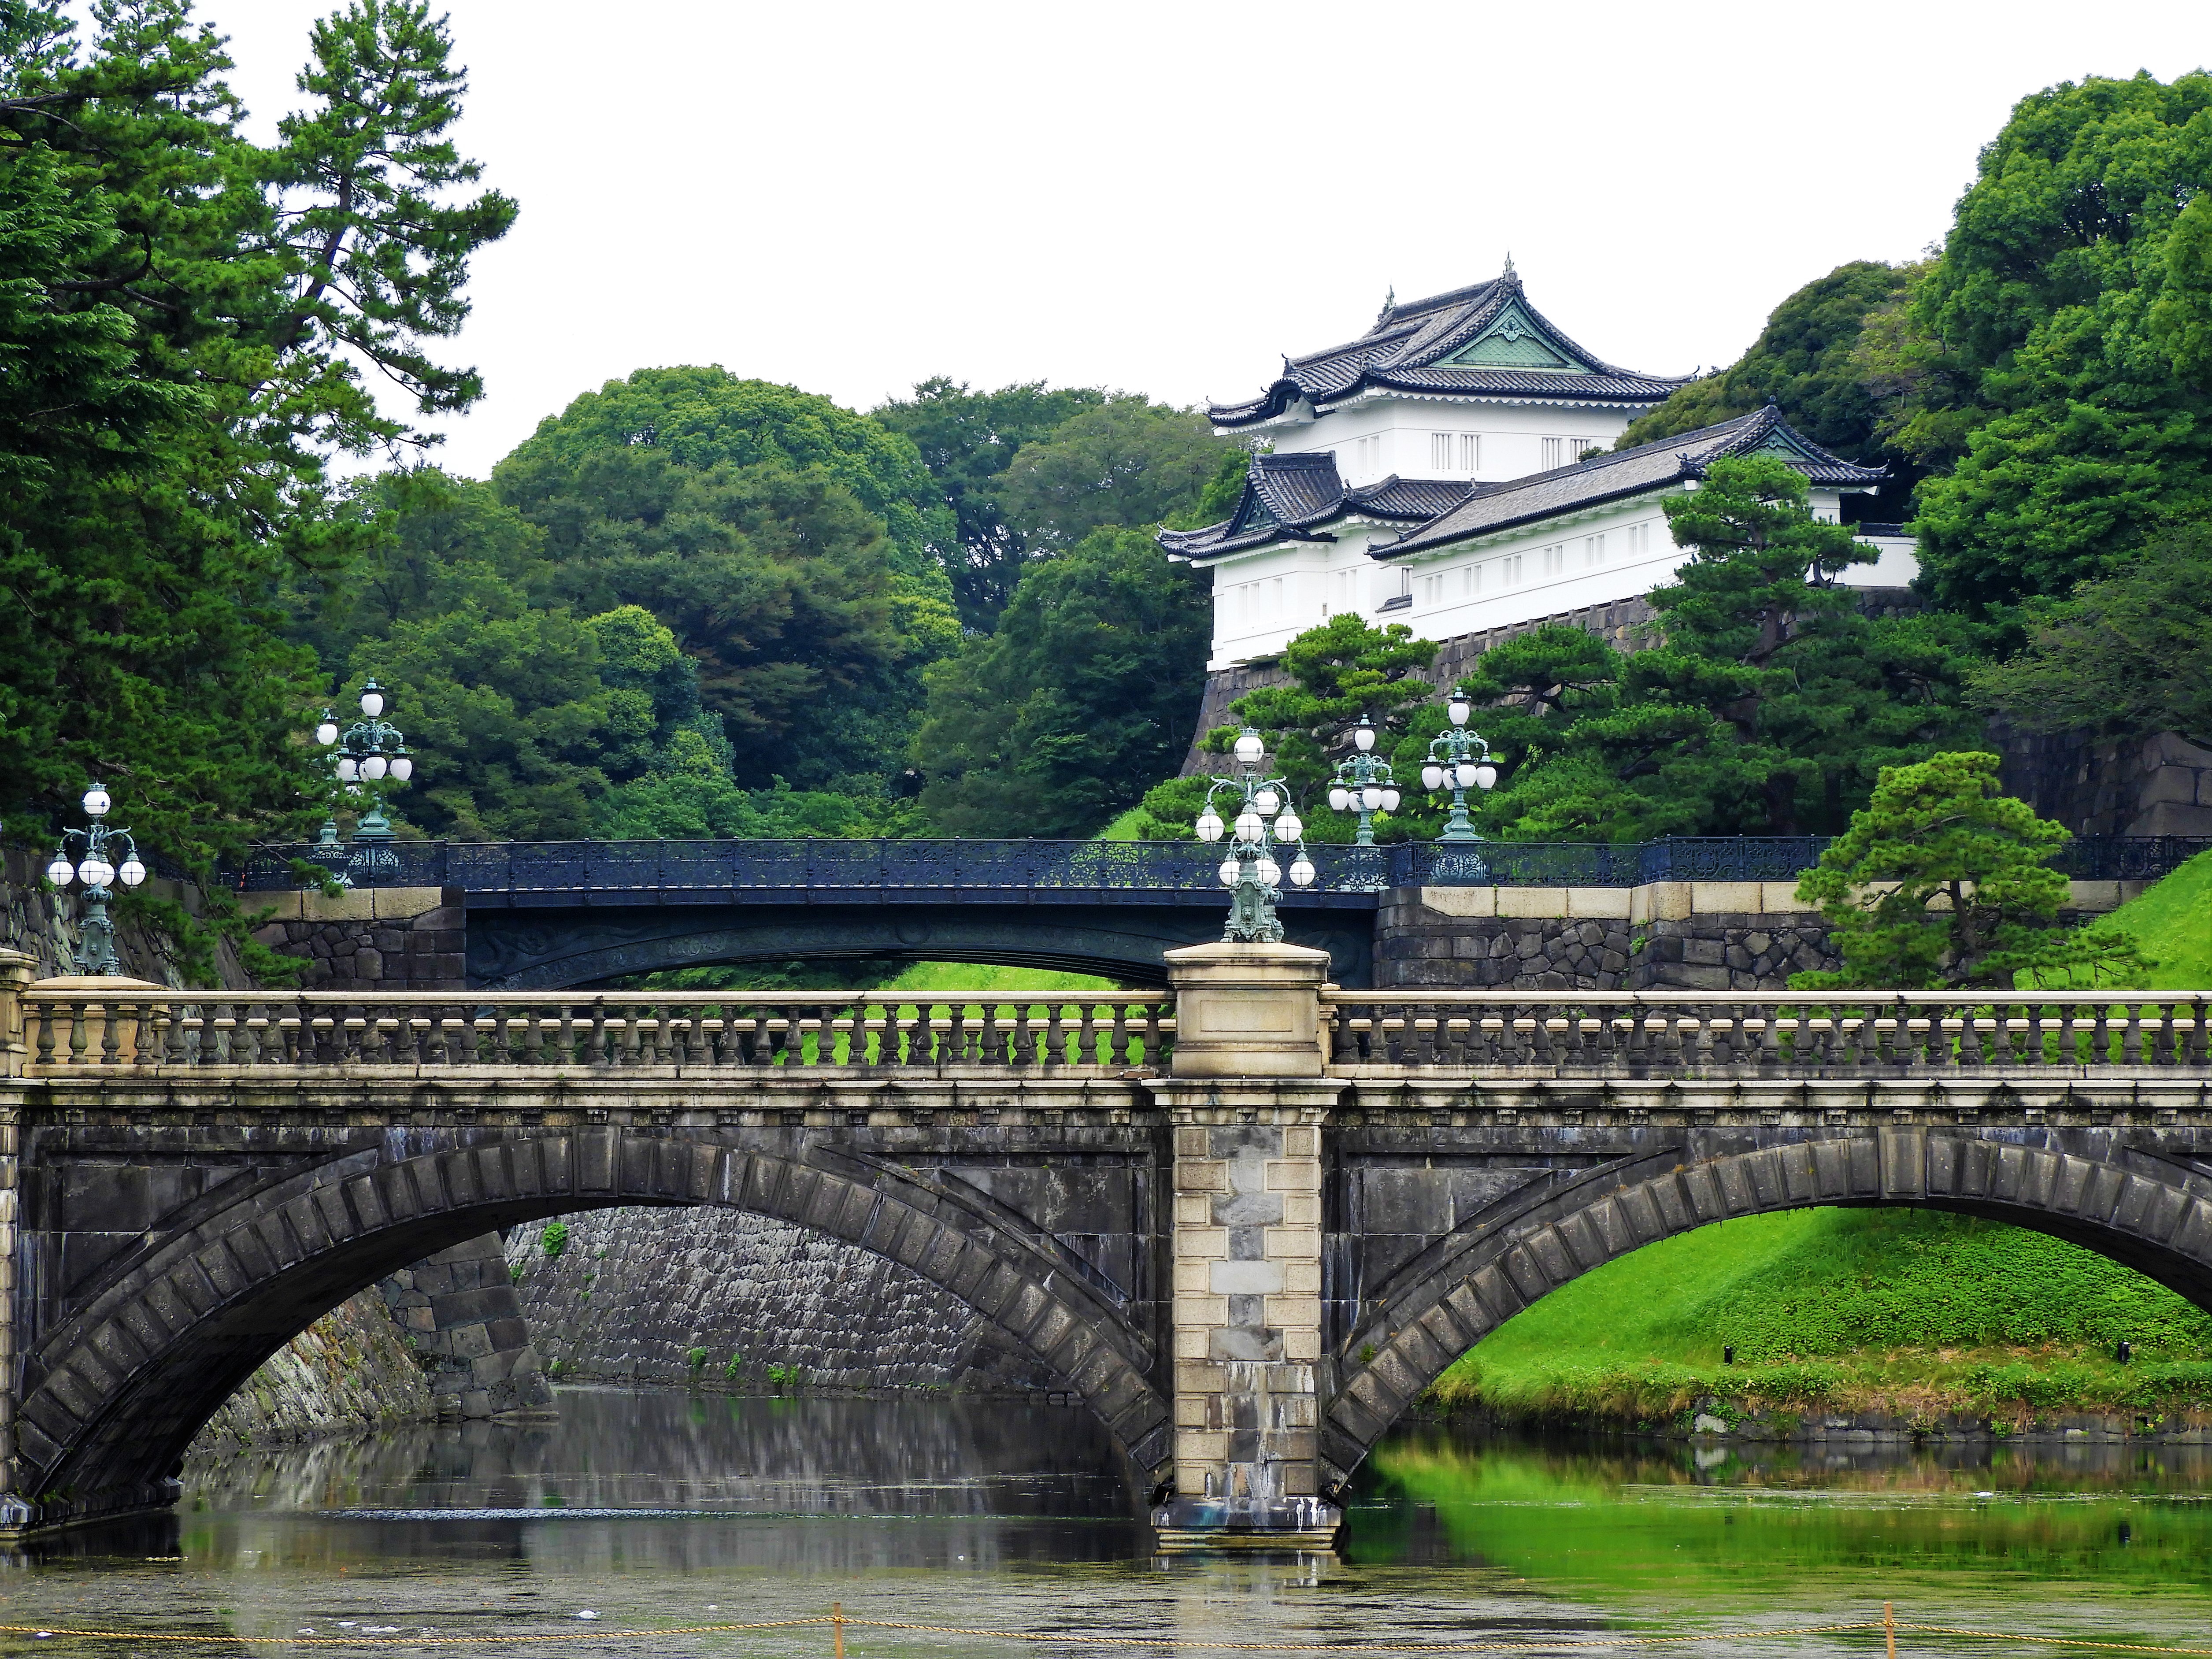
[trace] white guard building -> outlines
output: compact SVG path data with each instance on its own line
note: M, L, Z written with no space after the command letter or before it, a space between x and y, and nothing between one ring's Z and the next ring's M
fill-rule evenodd
M1875 489L1886 474L1832 456L1791 429L1774 408L1627 451L1609 448L1632 419L1661 404L1684 380L1644 375L1601 362L1566 337L1529 304L1510 265L1499 279L1407 305L1390 305L1358 341L1294 360L1256 401L1210 410L1217 432L1269 439L1231 519L1197 531L1159 532L1168 555L1213 570L1212 672L1275 657L1298 634L1348 610L1441 641L1616 604L1667 582L1681 561L1660 506L1719 457L1762 452L1779 454L1808 475L1814 512L1834 522L1844 494ZM1844 574L1854 586L1901 588L1917 573L1912 544L1896 526L1865 526L1861 534L1882 556Z

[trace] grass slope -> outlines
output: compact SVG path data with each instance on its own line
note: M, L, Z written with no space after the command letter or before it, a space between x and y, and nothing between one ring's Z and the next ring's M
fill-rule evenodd
M1759 1408L1819 1406L1923 1417L1959 1411L2021 1417L2056 1409L2162 1410L2212 1399L2212 1316L2154 1282L2087 1250L2019 1228L1930 1212L1825 1209L1775 1214L1717 1224L1645 1248L1565 1285L1509 1322L1449 1368L1431 1391L1439 1404L1479 1406L1514 1418L1666 1420L1709 1395ZM2134 1363L2117 1364L2114 1346L2124 1338L2135 1345ZM1737 1364L1722 1364L1723 1344L1735 1346Z
M2212 988L2212 851L2193 857L2144 893L2112 914L2111 922L2132 935L2156 964L2144 989L2198 989Z

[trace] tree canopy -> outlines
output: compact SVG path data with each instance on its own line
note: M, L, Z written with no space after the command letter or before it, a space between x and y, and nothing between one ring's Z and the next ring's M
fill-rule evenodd
M1071 416L1103 404L1108 394L1096 388L1048 389L1041 380L980 392L942 375L917 383L910 398L890 400L871 412L875 420L913 441L953 516L957 550L947 560L956 605L963 627L988 633L1012 596L1024 564L1034 554L1029 528L1012 520L999 496L1006 469L1022 447L1047 437Z
M1940 472L1922 484L1916 526L1928 588L1948 605L2000 606L2029 595L2060 596L2170 526L2212 515L2212 420L2206 410L2208 317L2212 308L2212 76L2197 71L2163 84L2148 75L2062 83L2023 99L1982 157L1938 258L1915 290L1904 326L1882 344L1880 366L1894 388L1888 418L1895 442Z
M1869 800L1799 883L1798 898L1821 909L1844 969L1793 974L1792 988L2011 989L2022 976L2036 986L2125 984L2150 966L2129 937L2108 927L2073 928L2057 921L2071 890L2048 861L2071 837L2066 830L1997 790L1998 757L1983 752L1951 752L1882 771Z
M999 495L1006 512L1036 545L1066 549L1102 526L1152 526L1195 504L1219 473L1231 441L1214 437L1204 415L1152 403L1140 397L1118 394L1066 418L1045 436L1024 445L1006 465Z
M277 590L288 572L333 567L355 548L358 525L331 511L322 457L428 441L370 398L364 369L402 387L422 414L465 409L482 390L473 370L441 364L433 349L464 321L468 259L513 222L513 202L472 188L479 174L448 138L465 86L440 20L405 0L355 0L312 30L301 108L258 144L222 77L231 66L219 38L176 0L97 6L87 36L58 8L23 3L0 9L0 235L9 252L0 289L0 433L9 485L0 507L0 806L15 822L68 811L89 773L111 780L121 814L152 848L199 865L318 806L316 777L298 740L304 709L318 691L313 659L281 637Z
M1095 531L1063 556L1026 570L995 634L969 642L959 657L932 670L927 715L914 749L927 784L919 798L922 811L945 833L965 836L1077 837L1094 833L1181 762L1192 738L1212 620L1202 585L1186 567L1170 565L1146 532L1108 528Z

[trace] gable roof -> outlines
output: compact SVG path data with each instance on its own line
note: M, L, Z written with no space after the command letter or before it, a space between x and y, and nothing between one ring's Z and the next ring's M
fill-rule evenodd
M1197 561L1289 540L1327 539L1322 527L1352 515L1417 526L1437 518L1474 491L1500 487L1455 481L1407 480L1393 477L1370 485L1350 488L1342 482L1333 451L1255 455L1238 506L1229 520L1194 532L1159 531L1156 539L1171 556Z
M1575 343L1528 302L1510 266L1501 277L1404 305L1389 304L1370 330L1351 343L1285 361L1284 372L1259 398L1245 404L1211 406L1208 412L1217 427L1237 428L1275 418L1303 399L1321 413L1368 391L1392 391L1431 397L1509 398L1569 403L1649 405L1660 402L1690 377L1654 377L1606 362Z
M1393 544L1370 549L1371 557L1390 559L1506 530L1698 477L1713 460L1758 453L1778 453L1816 485L1866 489L1887 477L1887 468L1863 466L1838 458L1789 427L1773 404L1721 423L1497 485L1486 486Z

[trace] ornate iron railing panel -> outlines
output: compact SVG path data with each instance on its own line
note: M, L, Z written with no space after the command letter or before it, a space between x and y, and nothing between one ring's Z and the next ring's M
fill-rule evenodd
M1013 891L1086 893L1217 891L1218 850L1193 842L1072 841L817 840L511 842L387 842L368 850L270 846L258 851L238 879L240 890L280 890L295 886L295 860L319 862L363 886L451 886L477 892ZM1375 893L1392 886L1467 885L1629 887L1664 881L1789 881L1819 861L1828 838L1801 837L1680 837L1642 843L1499 842L1310 847L1322 893ZM2212 837L2084 837L2068 845L2053 862L2063 874L2083 879L2155 879L2212 844Z
M31 1074L54 1077L126 1068L543 1067L675 1067L714 1073L842 1068L902 1073L1114 1073L1164 1069L1174 1044L1172 994L1050 994L773 992L387 994L179 991L165 993L30 992L23 999Z
M1779 1076L1933 1072L1960 1073L1988 1067L2212 1066L2212 992L1784 992L1718 996L1696 992L1588 992L1549 995L1495 992L1331 993L1323 1008L1333 1072L1351 1075L1383 1070L1540 1075L1588 1070L1607 1074Z

